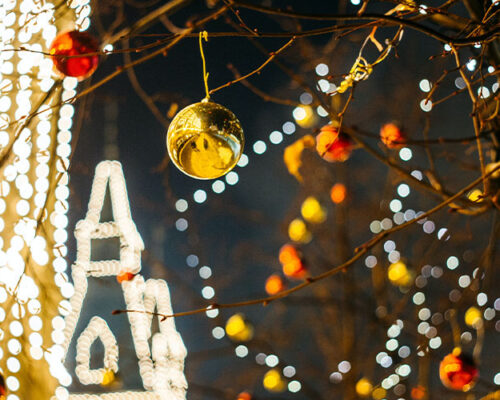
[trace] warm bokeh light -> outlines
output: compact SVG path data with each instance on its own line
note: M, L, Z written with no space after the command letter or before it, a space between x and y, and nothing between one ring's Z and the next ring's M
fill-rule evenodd
M408 286L412 281L412 275L403 261L398 261L398 262L391 264L388 269L388 278L393 285L400 286Z
M279 259L282 266L283 273L288 277L294 279L303 279L307 273L307 269L302 259L300 252L292 245L287 244L283 246L280 250Z
M462 353L459 349L455 349L453 352L445 356L441 362L439 368L439 374L442 384L450 389L462 391L468 391L473 387L478 376L478 371L472 359Z
M405 136L401 130L395 123L389 123L382 126L380 130L380 136L381 140L384 144L386 146L391 149L397 149L403 147L405 140Z
M279 255L279 260L281 264L285 264L291 261L293 261L300 258L301 256L298 250L293 245L289 244L285 244L280 248Z
M308 105L302 105L297 107L293 111L293 116L297 124L303 128L309 128L313 126L317 121L317 117L312 107Z
M238 342L245 342L251 340L253 337L254 331L253 327L250 323L242 313L237 313L230 317L226 323L225 329L228 337L232 340Z
M304 219L307 221L315 224L324 222L326 219L326 211L315 197L309 195L302 204L301 209L301 213Z
M386 397L386 390L381 387L377 387L379 388L374 389L372 393L372 398L375 400L380 400Z
M366 378L361 378L356 384L355 388L358 395L362 397L366 397L370 395L373 389L373 386L371 382Z
M425 398L426 396L426 390L423 386L419 385L417 385L411 389L411 398L414 400L421 400Z
M251 400L252 398L252 396L247 392L242 392L240 393L239 393L237 398L235 399L238 400Z
M91 54L99 51L99 46L97 40L87 33L75 30L59 34L52 43L49 51L52 57L56 69L64 76L75 77L81 80L86 78L93 74L98 65L99 59L98 54Z
M347 195L347 190L344 184L340 183L335 183L337 184L333 185L330 191L330 197L333 203L338 204L342 203L345 199Z
M286 387L286 382L280 373L277 369L270 369L264 376L263 381L263 385L265 389L271 392L278 393L285 391Z
M285 288L285 284L283 280L280 275L274 274L270 276L269 276L266 281L265 286L266 293L269 295L274 295L284 290Z
M468 326L473 327L477 327L482 321L482 315L481 310L480 310L476 307L471 307L466 311L465 316L465 322Z
M295 242L302 243L306 243L310 242L312 238L312 234L308 229L304 221L298 218L291 221L289 225L288 232L290 239Z

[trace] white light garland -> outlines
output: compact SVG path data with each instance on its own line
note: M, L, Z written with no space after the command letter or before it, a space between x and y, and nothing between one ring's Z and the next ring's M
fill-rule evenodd
M172 314L170 295L167 283L163 280L150 279L146 280L138 274L141 268L141 252L145 247L132 219L122 167L118 161L104 161L97 166L89 203L89 208L85 218L77 223L75 230L75 236L77 240L77 257L72 269L75 291L70 301L71 309L65 320L63 349L66 355L75 332L88 286L88 277L117 276L124 273L134 274L130 280L124 279L121 284L127 309L137 311L128 313L129 320L140 372L144 388L151 392L128 392L110 393L102 395L88 394L70 395L64 387L59 388L54 399L132 399L185 400L187 384L183 371L187 352L181 337L177 331L173 318L158 318L159 332L152 333L153 311L165 315ZM77 341L77 361L76 374L82 384L100 384L105 370L118 371L118 347L114 336L105 321L99 317L93 317L88 326L80 335ZM91 261L91 239L103 239L117 237L120 241L120 260ZM90 370L90 347L99 336L105 348L104 369ZM108 185L111 200L114 222L99 222ZM151 350L149 344L150 338L152 343Z

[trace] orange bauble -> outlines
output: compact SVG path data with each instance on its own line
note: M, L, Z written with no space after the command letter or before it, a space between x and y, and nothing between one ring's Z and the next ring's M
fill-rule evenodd
M382 126L380 132L380 136L381 140L388 148L395 149L400 148L403 146L406 139L405 135L397 125L393 123L389 123Z
M269 276L266 281L265 286L266 293L269 295L274 295L284 290L285 288L285 284L283 280L280 275L274 274L270 276Z
M329 162L341 162L345 161L349 158L352 151L353 145L349 137L343 134L339 134L338 130L331 125L327 125L321 128L320 132L316 137L316 150L323 159Z
M478 371L472 359L458 351L446 355L443 359L440 364L439 370L440 378L444 386L450 389L464 391L464 392L469 390L473 387L478 376Z
M99 58L97 54L90 54L99 52L99 45L96 39L88 33L75 30L59 34L52 43L49 52L52 58L55 68L64 76L75 77L81 80L90 76L97 69Z
M0 400L6 399L5 398L7 393L6 388L5 381L3 376L0 372Z
M127 271L123 271L119 273L116 278L119 283L121 283L127 281L132 281L135 276L136 275L132 273Z

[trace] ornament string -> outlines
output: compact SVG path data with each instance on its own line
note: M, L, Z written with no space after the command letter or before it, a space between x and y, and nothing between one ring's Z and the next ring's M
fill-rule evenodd
M210 98L210 92L208 86L208 79L209 73L207 73L206 68L206 62L203 49L203 39L208 42L208 33L207 31L203 31L199 33L199 43L200 53L202 61L203 71L203 78L206 96L205 95L204 101L208 101Z

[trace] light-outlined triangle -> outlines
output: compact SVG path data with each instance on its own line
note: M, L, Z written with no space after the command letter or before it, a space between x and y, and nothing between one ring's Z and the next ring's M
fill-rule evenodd
M85 385L96 384L100 384L106 371L113 371L115 374L118 370L118 347L116 339L106 322L101 317L95 316L90 321L88 325L80 335L77 341L76 350L76 366L75 371L81 383ZM92 344L99 338L104 346L104 351L103 368L95 369L90 369L91 349Z

